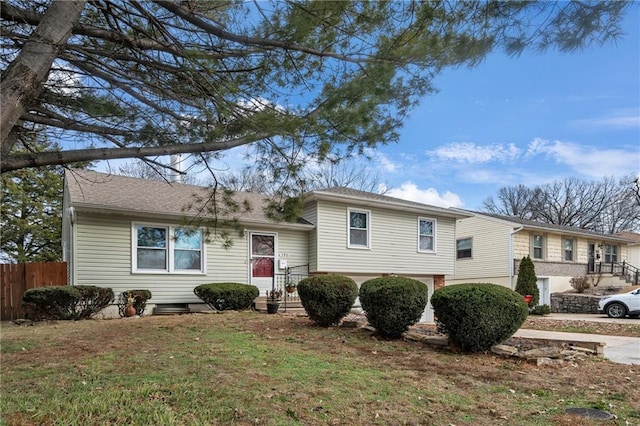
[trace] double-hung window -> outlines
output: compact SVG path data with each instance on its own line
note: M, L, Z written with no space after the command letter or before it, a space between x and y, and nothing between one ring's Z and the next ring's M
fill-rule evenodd
M563 238L562 242L563 248L563 260L566 261L570 261L568 262L574 261L574 240L572 239L567 238Z
M605 244L604 247L604 262L607 263L617 263L618 261L618 252L617 247L618 246L614 245Z
M435 239L436 235L436 222L434 219L422 218L418 218L418 252L435 252L436 247L436 243Z
M204 244L202 229L176 227L170 226L133 224L133 268L134 272L175 273L199 273L204 272L203 252Z
M544 236L539 234L535 234L532 238L532 250L533 258L536 259L543 259L544 257Z
M472 258L472 238L466 238L464 239L460 239L456 241L456 258L461 259Z
M370 217L370 212L365 210L348 209L348 248L370 248L370 232L371 228Z

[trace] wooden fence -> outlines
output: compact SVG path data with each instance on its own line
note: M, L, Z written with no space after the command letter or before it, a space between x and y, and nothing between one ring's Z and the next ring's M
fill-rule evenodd
M66 262L41 262L37 263L0 264L0 276L1 280L0 291L0 316L3 321L13 320L24 317L24 311L22 307L22 296L26 290L39 287L52 286L59 286L67 284L67 266Z

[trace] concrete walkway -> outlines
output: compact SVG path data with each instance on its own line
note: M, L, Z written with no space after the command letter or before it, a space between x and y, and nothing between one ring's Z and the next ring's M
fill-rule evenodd
M604 343L604 357L616 363L640 365L640 335L637 337L628 337L590 334L546 331L541 330L521 329L516 332L514 336L528 338L562 340L569 341L592 342ZM606 322L628 324L636 324L640 325L640 319L612 319L603 315L585 314L552 314L544 317L545 319L562 320L573 320L599 322Z
M605 314L578 314L556 313L552 313L541 317L532 316L529 318L537 318L555 320L571 320L595 322L609 323L626 324L631 324L640 325L640 318L630 318L616 319L607 317Z

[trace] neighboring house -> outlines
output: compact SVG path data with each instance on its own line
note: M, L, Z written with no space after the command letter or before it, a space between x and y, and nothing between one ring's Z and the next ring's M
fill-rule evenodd
M206 216L195 201L206 200L211 194L208 188L104 174L90 171L66 172L64 192L63 243L64 260L68 262L70 283L111 287L116 294L129 289L147 288L153 292L152 305L183 304L197 310L201 302L193 293L193 288L200 284L214 282L238 282L255 284L260 290L261 297L272 287L275 277L282 277L288 268L302 266L311 274L337 273L350 276L359 284L370 278L393 274L411 277L427 283L430 296L434 288L444 285L444 275L452 275L455 268L455 228L457 219L468 217L467 213L344 188L313 191L305 195L302 216L294 223L275 222L266 217L263 209L268 201L264 195L248 193L233 193L233 200L240 206L246 202L252 209L245 213L218 213L219 218L236 219L239 229L213 228L195 220L196 216ZM234 244L224 248L218 234L227 230ZM432 321L432 312L428 308L422 320Z
M626 285L623 280L607 272L615 265L627 260L630 240L618 236L602 234L571 227L548 224L506 216L494 215L486 213L474 213L473 217L465 218L458 221L456 228L456 275L446 277L447 284L455 284L468 282L488 282L515 288L520 260L527 255L533 260L540 290L540 304L550 304L550 293L571 290L570 280L573 277L589 275L599 286L615 285L620 286Z
M628 256L627 261L629 264L640 268L640 234L636 233L628 232L622 232L615 234L618 236L630 240L630 243L628 247Z

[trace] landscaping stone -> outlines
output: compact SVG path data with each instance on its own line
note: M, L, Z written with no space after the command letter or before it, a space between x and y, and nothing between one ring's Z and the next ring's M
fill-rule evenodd
M508 356L516 356L519 352L517 348L507 345L499 344L491 347L491 352L499 355Z
M589 294L571 293L553 293L551 296L551 312L556 313L589 313L598 314L598 307L597 305L602 296L598 296Z

